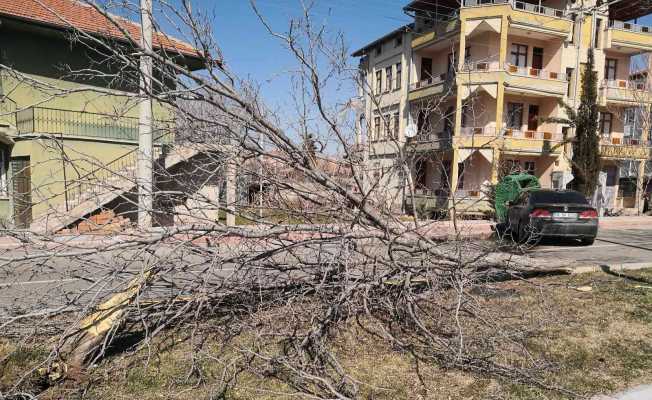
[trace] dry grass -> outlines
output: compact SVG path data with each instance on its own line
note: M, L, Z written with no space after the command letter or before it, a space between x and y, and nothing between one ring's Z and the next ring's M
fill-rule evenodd
M563 386L582 395L613 392L635 384L652 382L652 269L627 272L627 277L606 273L540 278L529 281L514 281L495 284L494 290L475 295L481 302L537 333L528 342L532 353L553 363L556 368L545 377L549 383ZM224 347L219 337L211 337L194 359L197 369L191 370L192 361L189 341L170 337L164 345L176 342L176 346L147 359L147 351L140 351L138 359L116 356L95 367L85 385L63 385L51 388L39 397L44 399L81 398L98 399L164 399L293 399L287 388L277 381L247 373L234 374L233 363L243 356L231 347ZM433 365L419 364L417 375L415 361L410 355L397 351L352 323L343 328L334 342L335 350L354 379L360 382L360 399L563 399L562 394L477 376L457 371L443 370ZM45 348L37 346L17 348L8 342L0 345L0 356L10 354L0 371L0 392L43 355ZM236 377L227 391L222 393L224 377ZM231 345L253 340L246 335L241 335ZM593 290L584 293L575 288L589 285ZM497 356L512 357L508 353Z

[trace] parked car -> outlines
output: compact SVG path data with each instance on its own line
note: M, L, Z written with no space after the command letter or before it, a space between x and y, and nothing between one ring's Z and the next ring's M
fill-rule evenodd
M545 237L569 238L578 239L585 245L592 245L598 233L598 214L595 208L591 207L585 196L577 191L567 190L556 191L558 190L535 189L523 192L516 202L508 202L508 221L513 237L520 242L535 241Z

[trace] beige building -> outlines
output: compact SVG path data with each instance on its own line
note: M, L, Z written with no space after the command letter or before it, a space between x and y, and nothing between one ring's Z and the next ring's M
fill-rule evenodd
M503 174L520 171L536 175L544 188L563 188L570 179L571 146L567 141L574 133L571 127L550 120L567 117L560 101L574 107L578 106L581 70L585 66L588 48L593 48L599 81L601 152L606 180L606 208L637 212L643 205L641 199L647 185L645 165L650 158L650 86L646 53L652 51L652 28L626 22L652 12L644 7L627 6L621 2L606 6L562 0L527 2L512 0L464 0L462 7L454 0L411 1L403 10L415 21L354 52L360 58L361 90L365 110L359 121L361 131L366 138L370 181L388 204L429 210L446 209L454 199L458 210L471 213L483 212L488 206L483 193L489 183L496 183ZM396 166L404 159L410 167L410 178ZM416 191L407 189L411 180Z

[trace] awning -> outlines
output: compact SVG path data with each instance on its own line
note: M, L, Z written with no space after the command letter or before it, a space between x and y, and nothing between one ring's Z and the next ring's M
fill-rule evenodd
M466 22L466 28L465 33L467 37L476 30L481 32L488 31L493 31L497 33L501 33L501 29L502 19L500 18L488 18L490 19L468 20Z
M458 150L458 163L461 163L468 159L473 153L477 152L483 156L489 163L493 163L493 149L480 149L466 148L462 148Z
M490 84L472 85L462 86L462 91L461 95L463 100L468 98L472 93L480 90L484 91L489 94L492 98L497 99L497 84L493 83L494 84Z

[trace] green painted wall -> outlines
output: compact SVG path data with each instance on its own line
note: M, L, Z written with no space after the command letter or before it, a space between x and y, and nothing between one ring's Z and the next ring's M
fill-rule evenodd
M52 31L20 23L2 20L0 27L0 61L25 75L19 79L13 74L3 70L0 76L1 89L5 100L0 105L0 121L16 124L14 111L34 106L75 111L134 117L138 117L138 100L130 93L121 90L134 88L127 85L117 87L102 79L85 79L70 76L65 66L75 69L92 68L112 73L110 60L100 60L97 55L83 46L71 44L66 37ZM71 136L69 131L55 137L17 137L11 152L11 157L30 156L32 185L33 213L34 218L50 208L63 203L65 182L69 183L89 172L124 155L134 148L137 143L88 137ZM172 114L162 104L154 103L154 117L160 120L169 120ZM0 218L11 215L10 202L0 198ZM80 136L97 136L97 132L80 132L78 128L75 133ZM71 162L63 163L62 148ZM64 123L62 131L67 130Z

